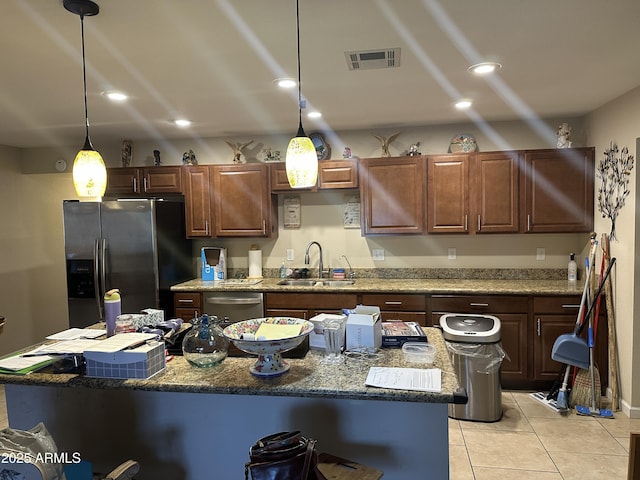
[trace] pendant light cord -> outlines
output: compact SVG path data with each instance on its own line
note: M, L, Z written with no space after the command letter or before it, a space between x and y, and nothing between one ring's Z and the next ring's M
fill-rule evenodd
M298 95L299 117L299 127L297 137L302 137L306 136L303 129L302 124L302 108L301 85L301 71L300 60L301 56L300 51L300 37L299 14L299 0L296 0L296 22L297 44L297 65L298 73Z
M84 14L80 13L81 27L82 51L82 59L83 81L84 102L85 120L86 137L84 149L87 150L93 150L89 137L89 127L87 93L86 67L85 52L84 25Z

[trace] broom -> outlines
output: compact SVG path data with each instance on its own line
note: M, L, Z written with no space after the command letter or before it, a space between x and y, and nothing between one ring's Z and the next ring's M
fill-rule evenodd
M599 371L593 362L589 369L580 369L576 376L571 396L571 406L584 405L592 404L592 407L599 409L601 405L601 385ZM595 339L595 332L597 329L600 299L602 290L610 273L612 267L615 262L615 258L612 258L610 263L601 279L596 295L587 313L586 318L593 313L592 311L595 305L594 323L593 321L594 329L590 325L589 338L589 345L592 355Z

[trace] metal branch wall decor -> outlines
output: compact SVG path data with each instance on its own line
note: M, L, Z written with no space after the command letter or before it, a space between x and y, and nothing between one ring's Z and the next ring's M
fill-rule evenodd
M604 158L600 161L595 174L600 178L601 182L598 192L598 207L603 219L608 217L611 221L611 231L609 236L611 240L616 240L615 225L616 219L621 208L624 206L626 197L630 194L628 186L632 169L634 165L634 156L628 153L628 147L624 147L620 152L616 143L611 142L609 147L604 153Z

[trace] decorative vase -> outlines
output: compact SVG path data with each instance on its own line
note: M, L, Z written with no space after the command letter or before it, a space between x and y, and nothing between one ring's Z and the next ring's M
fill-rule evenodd
M210 316L206 314L195 320L191 330L185 335L182 345L183 355L189 364L198 368L205 368L212 367L220 363L227 357L229 345L229 340L223 335L223 331L216 316Z

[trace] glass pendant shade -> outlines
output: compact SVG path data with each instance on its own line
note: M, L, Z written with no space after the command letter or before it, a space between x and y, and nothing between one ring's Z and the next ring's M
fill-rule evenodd
M289 184L292 188L310 188L316 185L318 173L318 162L317 153L314 145L309 137L298 135L290 140L286 154L286 171Z
M90 198L100 200L105 193L107 181L107 173L104 161L99 153L88 143L78 153L74 161L73 168L73 180L76 193L80 198Z

